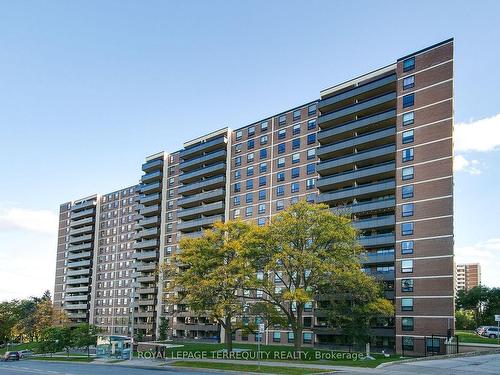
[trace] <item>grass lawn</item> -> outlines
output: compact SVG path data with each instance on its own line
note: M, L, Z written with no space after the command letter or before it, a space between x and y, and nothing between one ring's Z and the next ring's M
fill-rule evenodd
M246 372L259 373L285 374L294 375L321 373L327 372L327 371L318 369L300 368L273 366L260 366L260 371L257 365L246 365L244 364L238 365L226 363L202 362L179 361L172 364L172 366L199 368L226 370Z
M303 348L300 357L294 357L295 352L293 346L275 345L261 345L260 349L263 354L261 357L263 361L286 361L298 363L308 363L349 366L364 367L375 367L384 362L399 360L401 356L393 355L387 358L379 354L371 354L376 360L367 361L355 358L349 352L335 352L328 350L322 350L311 348ZM200 355L204 352L205 358L214 359L227 359L256 360L257 345L251 344L233 343L233 349L248 349L247 358L230 358L214 355L215 352L225 348L224 344L194 343L185 343L183 347L173 348L165 350L165 357L182 360L183 359L192 358L197 359L196 354ZM364 353L354 353L359 355Z
M456 331L456 334L459 338L459 342L466 343L475 343L494 344L498 344L498 340L496 339L492 339L485 337L477 335L474 331Z
M33 360L51 361L66 362L91 362L95 359L91 358L83 357L51 357L49 356L45 357L41 357L35 356L37 357L31 357L26 359Z

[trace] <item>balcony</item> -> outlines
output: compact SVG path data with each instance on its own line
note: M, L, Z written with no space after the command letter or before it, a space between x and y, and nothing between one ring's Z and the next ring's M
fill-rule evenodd
M341 189L333 192L323 193L320 194L317 200L318 203L334 203L340 201L352 200L355 198L360 199L364 197L368 197L374 194L378 194L380 195L393 193L396 185L395 180L382 180L384 181L376 182L372 183L349 188Z
M321 100L318 103L318 109L323 113L330 112L334 110L351 104L356 101L362 101L382 94L390 90L394 90L396 87L397 75L395 73L382 77L365 84L360 85L344 91L337 94Z
M80 244L86 242L92 241L93 237L92 233L87 235L77 236L73 237L69 237L69 244Z
M394 252L384 253L369 252L369 253L362 254L360 258L362 264L375 264L390 263L394 263L395 259L395 255Z
M92 249L93 245L93 242L88 242L90 243L86 243L79 245L70 245L68 249L69 253L83 250L88 250Z
M322 130L334 126L350 121L356 120L361 117L365 117L377 113L396 108L396 92L392 92L367 100L330 112L321 114L317 121L318 125Z
M383 234L368 236L361 236L358 238L358 242L364 247L370 247L386 245L394 245L395 241L395 236L392 232L388 234Z
M153 217L151 217L140 219L138 222L138 226L146 228L154 227L159 225L160 224L158 215Z
M83 259L90 258L91 256L91 252L80 252L76 253L70 252L68 255L67 259L70 260L79 259Z
M76 211L80 211L87 208L91 208L93 209L96 204L96 200L94 199L90 199L92 200L89 200L81 202L75 204L71 207L71 211L75 212Z
M85 225L90 224L94 222L94 217L86 217L88 218L83 218L79 220L71 220L70 223L70 228L77 228Z
M210 190L218 188L221 188L225 186L225 176L219 176L203 180L199 182L184 185L179 188L179 194L194 194L202 192L204 190Z
M157 269L157 265L156 262L152 262L148 263L137 263L135 266L136 271L141 272L147 272L154 271Z
M66 284L68 285L81 284L88 284L89 282L89 278L87 277L82 277L78 278L69 278L66 280Z
M156 304L154 299L137 299L135 302L136 305L141 306L152 306ZM154 314L152 311L151 314Z
M388 271L379 271L373 270L375 271L366 270L365 273L374 277L377 279L385 281L395 280L395 272L394 270Z
M90 216L93 216L95 213L95 209L93 208L89 209L87 209L82 211L74 212L72 212L70 216L71 220L74 220Z
M145 294L156 294L156 289L154 288L136 288L136 295Z
M86 269L79 269L75 270L69 269L66 274L68 276L74 276L85 275L89 275L90 273L90 269L88 268L84 268Z
M87 301L88 299L88 295L76 295L74 296L65 296L64 300L67 301Z
M139 322L134 324L134 328L139 329L149 330L153 330L153 323L145 323Z
M184 221L179 224L178 225L178 230L185 231L193 231L198 229L201 227L208 227L214 224L215 222L224 220L224 216L222 215L215 215L217 216L212 216L194 220Z
M156 237L159 233L158 228L154 227L153 228L140 230L141 231L136 232L136 239L142 239Z
M86 226L76 229L70 229L69 234L71 236L73 236L81 234L92 233L94 229L95 228L91 225L87 226Z
M141 182L145 184L149 183L154 181L161 180L162 176L162 172L161 170L157 170L149 173L144 174L141 178Z
M380 128L384 128L395 124L396 110L390 110L378 114L366 117L345 123L325 130L319 131L317 134L317 138L321 145L331 143L337 141L343 137L353 133L354 131L359 132L366 132L371 130L369 129Z
M396 148L394 144L384 146L371 149L361 152L357 152L347 155L335 158L323 160L317 164L316 169L321 176L330 174L349 167L354 169L354 165L361 167L367 164L380 163L391 161L395 159Z
M67 310L86 310L88 309L88 305L86 302L85 304L81 303L82 304L64 304L64 309Z
M179 207L186 208L195 206L201 203L210 203L219 200L223 199L225 196L225 190L222 188L210 191L209 191L178 199L177 203Z
M223 201L207 204L192 208L179 210L177 214L179 218L184 220L200 216L201 215L213 215L219 213L224 213L224 202Z
M74 288L67 287L66 289L66 293L81 293L83 292L88 293L89 289L89 286L84 286L82 287L72 287Z
M161 200L161 194L159 193L154 193L156 194L147 195L143 195L139 196L139 202L143 205L147 206L152 204L156 204L160 202Z
M195 157L201 154L210 152L219 148L226 146L227 140L225 136L220 136L220 137L207 141L198 144L193 146L188 147L180 151L180 157L186 161Z
M155 239L151 239L153 240L148 240L144 241L136 242L133 244L133 248L136 249L141 249L154 248L158 246L159 244L157 240Z
M193 331L203 331L218 332L220 327L216 324L191 324L177 323L173 323L172 329L177 330L181 330L186 331L184 330Z
M68 313L67 316L71 319L85 319L87 318L87 314L85 313Z
M363 134L331 144L319 147L317 150L317 154L318 158L323 159L338 156L345 152L346 149L352 149L356 147L357 150L361 149L360 145L365 145L364 149L383 146L389 142L394 143L396 132L396 127L391 127L382 130L378 130L368 133Z
M160 207L157 203L156 205L148 206L147 207L143 206L139 207L139 214L143 216L151 216L159 214L160 208Z
M361 202L344 206L339 206L341 207L331 209L334 213L338 210L344 212L346 211L353 214L368 212L381 211L387 211L391 209L394 209L395 205L395 198L389 198L387 199L376 199L369 201L365 202Z
M136 280L139 283L145 283L154 282L156 281L154 276L138 276Z
M391 227L395 226L395 215L387 215L385 216L353 221L353 227L359 230L374 228Z
M133 254L132 258L139 260L146 260L156 259L158 254L157 251L143 251L141 252L137 252Z
M199 180L202 177L209 178L207 177L212 177L216 175L221 175L221 174L225 175L226 165L224 162L213 164L214 165L205 166L191 172L183 173L179 176L179 182L184 183L182 184L187 184L191 182Z
M153 183L145 184L141 184L140 187L140 192L148 194L153 193L161 191L161 183L159 182L155 182Z
M84 260L80 261L67 263L67 267L70 268L82 267L86 267L90 266L90 260Z
M357 169L331 175L327 177L318 178L316 185L320 191L332 190L336 187L344 185L346 181L351 181L355 180L359 183L367 182L375 176L378 179L384 179L394 177L396 168L395 162L388 162L386 163L378 164Z
M162 169L163 167L163 163L164 163L163 159L154 159L143 164L142 167L142 171L147 172L154 171L152 170Z
M226 161L227 153L225 149L219 151L211 152L199 157L188 161L184 161L179 164L179 169L184 172L188 172L189 171L197 168L204 164L217 162L218 161Z

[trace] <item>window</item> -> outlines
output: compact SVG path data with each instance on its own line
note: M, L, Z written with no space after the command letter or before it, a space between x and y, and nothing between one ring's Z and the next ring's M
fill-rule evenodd
M247 154L247 162L253 162L254 158L254 153L251 153Z
M403 90L409 89L414 87L415 83L415 76L413 75L409 76L408 76L403 79Z
M266 180L266 176L260 176L259 179L259 187L265 186L267 182Z
M292 140L292 149L294 150L300 148L300 138L297 138Z
M241 164L241 156L239 156L235 158L235 166L240 166Z
M413 311L413 298L402 298L401 301L401 311Z
M403 61L403 72L406 72L414 69L415 67L415 57L411 57Z
M261 214L265 213L265 211L266 205L264 204L259 204L258 209L258 213Z
M250 179L246 181L246 188L247 190L252 189L253 189L253 179Z
M402 279L401 282L401 291L404 292L413 292L414 286L414 280L412 279Z
M265 200L266 198L266 191L264 190L260 190L258 194L259 194L259 200Z
M239 206L240 204L240 196L237 196L233 198L233 202L234 206Z
M404 126L410 125L414 123L414 113L413 111L411 112L404 113L402 117L403 125Z
M307 179L306 182L306 189L309 190L314 188L315 186L315 179Z
M266 135L264 135L260 137L260 145L264 145L268 143L268 136Z
M265 173L267 170L267 163L260 163L259 168L259 172L261 173Z
M296 196L294 196L290 198L290 202L292 205L299 202L299 198Z
M312 130L316 128L316 121L314 118L313 120L309 120L308 123L308 127L307 125L308 130Z
M308 164L307 167L307 175L314 174L315 172L315 164Z
M250 206L246 208L246 212L245 213L246 217L249 217L253 215L253 208L254 207Z
M254 172L254 166L248 166L247 169L247 177L252 176L253 176Z
M313 302L309 301L304 304L304 312L311 312L313 308Z
M288 332L287 335L287 339L288 343L294 343L294 333L292 332Z
M276 189L276 195L279 196L283 196L284 194L284 187L282 184L281 186L277 186Z
M402 260L401 263L401 272L404 273L412 273L413 271L413 260Z
M414 241L402 241L401 244L401 253L404 254L413 254L414 246Z
M409 235L413 235L414 231L414 223L412 222L405 222L401 224L401 232L403 236Z
M310 106L309 104L308 111L308 115L310 116L316 114L317 106L316 104L311 104Z
M255 143L253 139L249 140L247 142L247 149L249 149L249 150L254 148Z
M235 183L234 186L234 192L240 192L241 190L241 183L237 182L239 183Z
M240 153L242 150L242 145L241 143L236 145L235 146L235 153Z
M402 180L409 180L414 178L414 167L407 167L402 169Z
M293 129L292 132L293 135L297 135L300 134L301 130L301 125L299 124L295 124L292 129Z
M414 149L412 148L408 148L410 149L404 149L402 152L402 162L406 162L411 161L414 159Z
M250 126L248 129L248 136L253 136L255 133L255 126Z
M414 215L414 203L408 203L402 205L402 217L409 217Z
M266 121L264 122L262 122L261 125L261 131L266 131L268 128L268 122Z
M241 140L242 138L243 132L240 130L239 129L236 133L236 140Z
M315 158L316 154L316 149L310 149L308 150L307 151L307 160L310 160Z
M414 337L408 336L403 336L402 343L403 350L412 351L414 350Z
M286 129L282 129L278 131L278 139L282 139L286 138Z
M312 342L312 333L308 332L304 332L303 335L303 343L306 344L311 344Z
M261 160L267 158L267 149L261 149L260 152L260 158Z
M273 342L279 342L277 343L281 342L281 332L277 331L274 331L273 334Z
M308 135L307 136L307 143L308 145L313 144L316 142L316 134L310 134Z
M238 170L236 171L235 172L235 179L240 179L241 177L241 172L242 171Z
M299 163L300 161L300 154L298 153L294 154L292 156L292 164Z
M285 165L285 159L286 158L282 157L278 159L277 164L278 168L284 167Z
M240 217L240 209L236 209L235 211L234 209L233 218L235 219Z
M412 198L414 195L414 186L412 185L407 185L402 187L402 197L403 199Z
M440 353L441 349L441 345L440 340L441 339L432 337L430 338L426 337L426 352L429 353Z
M265 225L266 221L266 218L265 217L261 217L259 218L258 218L257 222L258 226L262 226Z
M246 203L252 203L253 201L253 194L251 193L247 193L246 196Z
M311 327L312 325L312 317L304 317L303 320L303 326L306 327Z
M402 133L402 142L403 144L412 143L414 140L414 130L410 130Z
M296 168L292 168L291 173L291 178L298 178L300 175L300 168L298 167L294 167Z
M278 154L280 154L285 153L286 149L286 147L285 143L280 143L282 144L278 144Z
M403 108L406 108L414 105L414 99L415 95L413 94L414 93L410 94L403 96Z
M414 327L414 318L410 317L404 317L401 319L402 325L402 330L405 331L413 331Z
M284 208L284 202L283 200L280 200L276 201L276 210L279 211L283 210Z
M283 115L279 116L279 125L281 126L286 124L286 115Z
M300 187L299 183L292 183L291 186L291 193L294 193L299 192Z
M301 116L301 111L299 110L295 110L293 113L293 119L294 121L299 120L300 120Z
M316 199L316 194L312 193L313 194L307 194L306 199L307 202L310 203L314 203ZM309 186L306 185L306 186L309 190Z
M285 180L285 172L278 172L277 175L277 182L281 182Z

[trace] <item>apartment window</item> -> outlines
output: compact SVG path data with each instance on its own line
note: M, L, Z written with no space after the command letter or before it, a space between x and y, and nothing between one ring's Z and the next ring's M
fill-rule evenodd
M280 200L276 201L276 210L279 211L283 210L284 208L284 202L283 200Z
M299 198L297 196L293 196L292 198L291 196L290 202L292 205L297 203L299 202Z
M403 61L403 72L406 72L414 69L415 67L415 57L411 57Z
M239 156L235 158L235 166L240 166L241 164L241 156Z
M240 192L241 190L241 183L237 182L239 183L235 183L234 186L234 192Z
M238 170L236 171L235 172L235 179L240 179L241 177L241 172L242 171Z
M240 217L240 211L242 210L238 209L235 209L237 210L234 210L233 214L233 218L236 219Z
M254 153L251 153L247 154L247 162L253 162L254 158Z
M235 206L239 206L240 204L240 196L237 196L233 198L233 205Z
M266 205L264 204L259 204L258 209L258 213L261 214L265 213L265 209Z
M260 137L260 145L264 145L268 143L268 136L266 135L264 135Z
M316 104L311 104L310 106L309 104L308 111L308 115L310 116L316 114L317 106Z
M314 174L315 172L315 164L308 164L307 167L307 175Z
M401 224L401 234L404 236L409 235L413 235L414 231L414 223L412 222L406 222Z
M408 336L403 336L402 343L403 350L412 351L414 350L414 337Z
M304 304L304 312L312 312L313 306L313 302L309 301Z
M306 344L311 344L312 342L312 333L308 332L304 332L303 335L303 343Z
M285 180L285 172L278 172L277 175L277 182L281 182Z
M248 136L253 136L255 133L255 126L250 126L248 129Z
M254 166L248 166L247 169L247 177L252 176L253 176L254 172Z
M299 163L300 161L300 153L296 153L292 155L292 164Z
M249 217L253 215L253 207L251 206L247 207L246 208L245 214L247 218L248 217Z
M253 179L250 179L246 181L246 188L247 190L252 189L253 189Z
M414 105L414 99L415 95L413 93L411 94L410 94L403 96L403 108L405 108L410 107Z
M260 188L261 186L265 186L267 182L266 180L266 176L260 176L259 179L259 184Z
M411 167L407 167L402 169L402 180L410 180L414 178L414 168L413 166Z
M407 185L402 187L402 197L403 199L412 198L414 195L414 186L412 185Z
M294 150L300 148L300 138L297 138L292 140L292 150Z
M292 332L288 332L287 335L287 339L288 343L294 343L294 333Z
M300 168L298 167L294 167L296 168L292 168L291 173L291 178L298 178L300 175Z
M316 200L316 194L312 193L313 194L307 194L306 199L307 202L310 203L314 203ZM310 189L309 185L306 184L306 188L309 189Z
M307 179L306 182L306 189L309 190L314 188L315 186L315 179Z
M402 142L403 144L412 143L414 140L414 130L412 129L413 130L406 131L402 133Z
M277 164L278 168L284 167L285 165L285 159L286 158L282 157L278 159Z
M286 147L285 143L280 143L282 144L278 144L278 154L280 154L285 153L286 149Z
M307 137L307 143L308 145L313 144L316 142L316 134L308 134Z
M401 244L401 253L404 254L413 254L414 246L414 241L402 241Z
M404 149L402 152L402 162L406 162L411 161L414 159L414 149L412 148L408 148L410 149Z
M414 203L408 203L402 205L402 217L409 217L414 215Z
M249 150L254 148L255 144L254 140L252 139L250 140L248 140L247 143L247 149Z
M285 139L286 137L286 129L282 129L278 131L278 139Z
M301 111L299 110L295 110L293 113L293 119L294 121L302 119L301 118Z
M314 118L313 120L309 120L308 123L308 127L307 125L308 130L312 130L316 128L316 121Z
M404 113L402 117L403 125L404 126L410 125L414 123L414 113L413 111L411 112Z
M266 159L267 157L267 149L261 149L260 152L260 157L261 161L262 159Z
M260 190L258 194L259 198L259 200L265 200L266 198L266 191L264 190Z
M401 311L413 311L413 298L402 298L401 301Z
M401 272L404 273L412 273L413 271L413 260L402 260L401 263Z
M261 125L261 131L266 131L268 128L268 122L266 121L264 122L262 122Z
M409 76L408 76L403 79L403 90L409 89L414 87L415 83L415 76L413 75Z
M259 168L259 172L261 173L265 173L267 170L267 163L260 163Z
M281 186L277 186L276 189L276 195L279 196L283 196L285 192L284 187L282 184Z
M273 342L277 342L277 343L281 342L281 332L277 331L274 331L273 334Z
M412 317L404 317L401 319L402 325L402 330L405 331L413 331L414 327L414 318Z
M307 159L310 160L315 158L316 154L316 149L310 149L308 150L307 151Z
M282 126L286 124L286 115L283 115L279 116L279 125Z
M266 221L266 218L265 217L261 217L259 218L258 218L257 222L258 226L262 226L265 225Z
M291 193L294 193L299 192L300 188L300 187L299 183L292 183L291 186Z
M300 134L301 130L301 125L299 124L295 124L292 129L293 129L292 132L293 135L297 135Z
M401 291L404 292L413 292L414 288L414 280L412 279L402 279L401 282Z
M236 145L235 146L235 153L240 153L242 150L242 145L241 143Z

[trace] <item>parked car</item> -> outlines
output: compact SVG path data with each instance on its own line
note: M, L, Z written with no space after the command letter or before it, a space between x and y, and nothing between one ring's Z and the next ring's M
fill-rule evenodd
M477 335L482 335L483 332L491 326L480 326L478 327L477 327L475 331Z
M20 356L21 360L23 358L29 357L34 354L33 351L26 349L19 351Z
M20 360L21 356L19 352L15 351L16 352L6 352L3 357L3 361L16 360Z
M483 336L491 338L498 338L500 334L500 329L497 327L489 327L482 333L482 337Z

